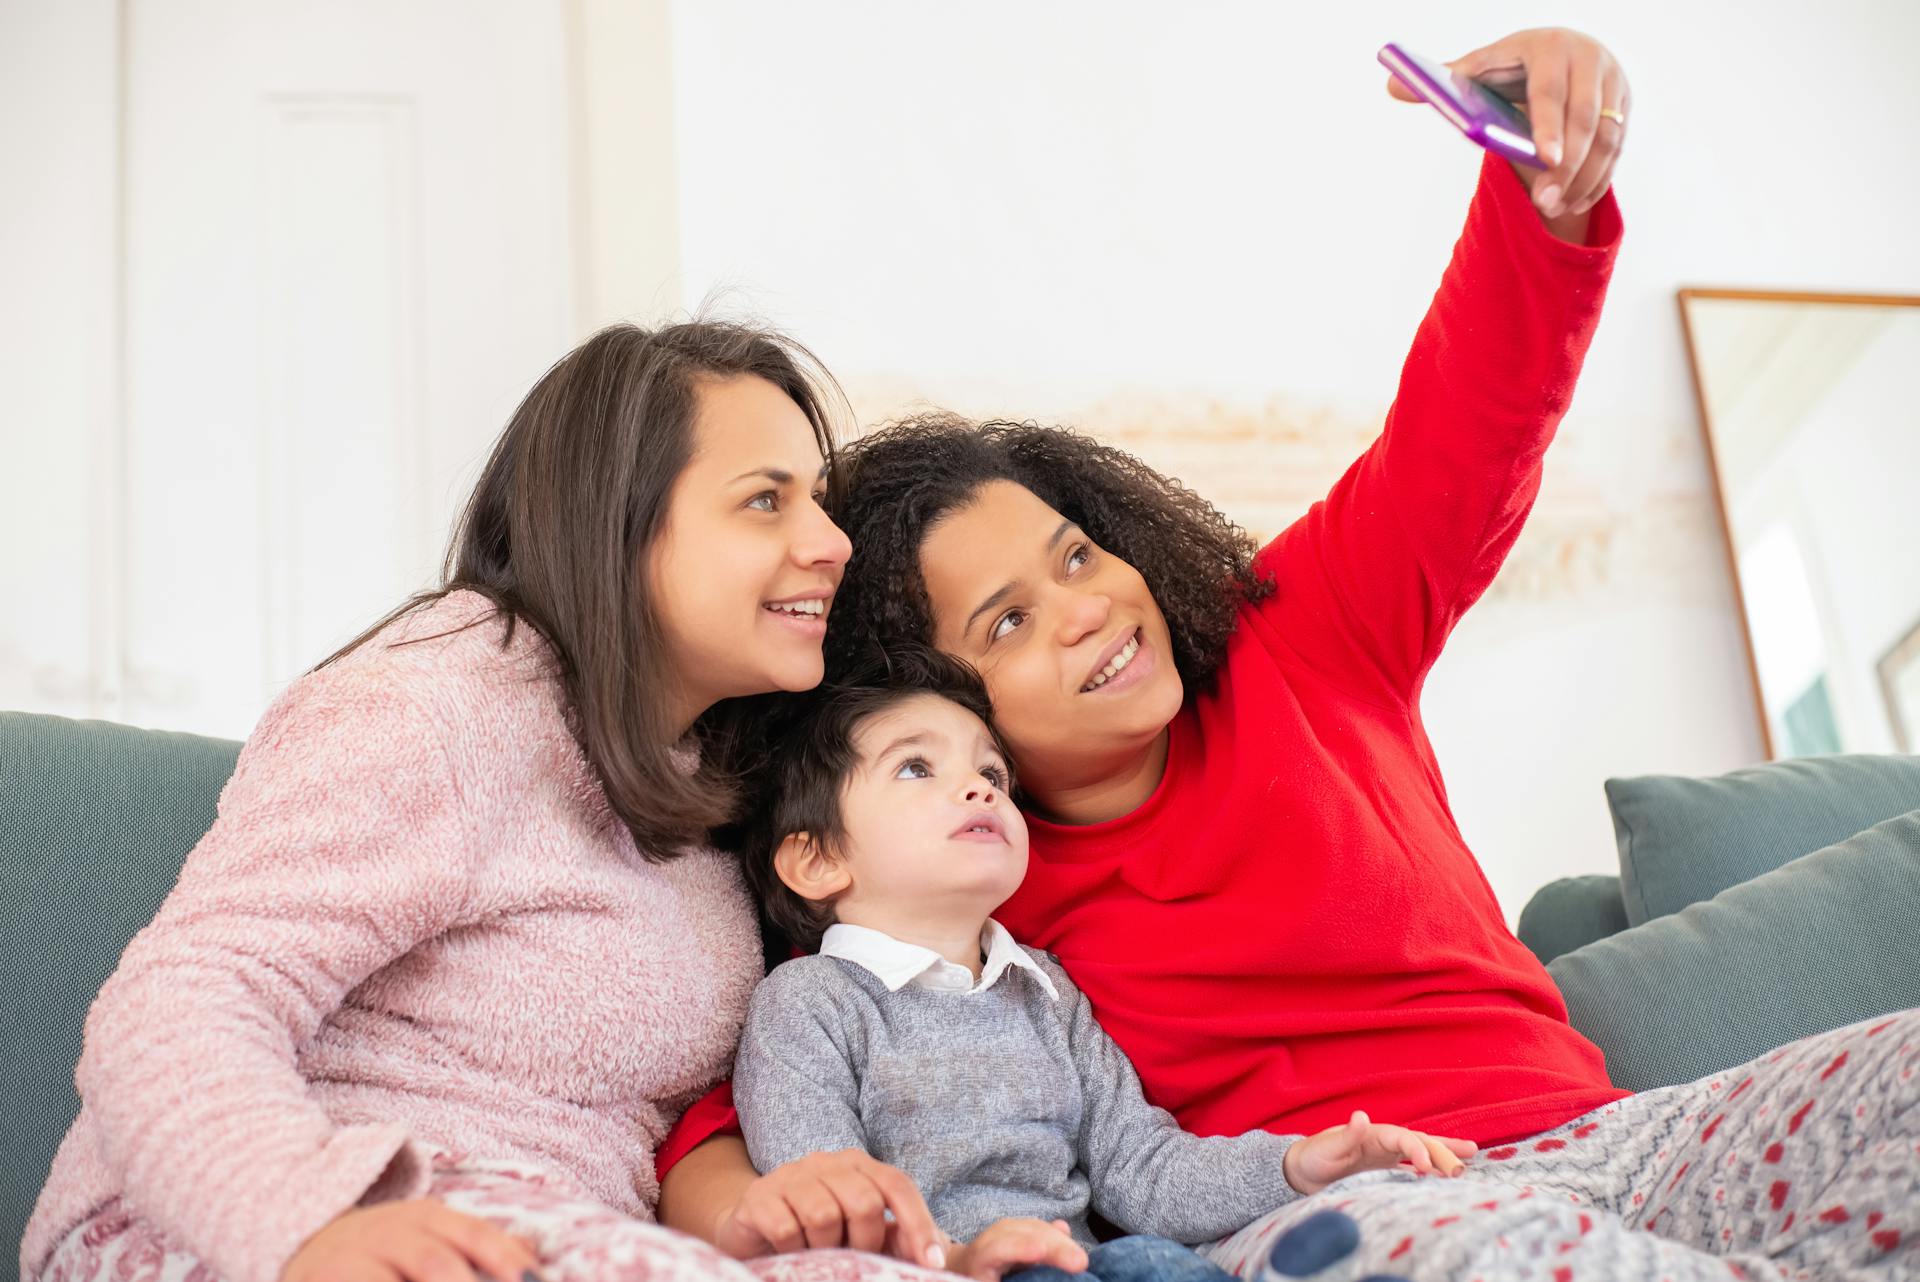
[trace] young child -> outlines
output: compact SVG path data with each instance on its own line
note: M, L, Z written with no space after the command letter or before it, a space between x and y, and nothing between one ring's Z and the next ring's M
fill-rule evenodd
M1475 1146L1355 1119L1314 1136L1195 1137L1144 1099L1134 1068L1106 1035L1056 957L1021 947L989 914L1016 890L1028 866L1027 826L1010 797L1009 760L991 727L985 693L971 669L935 653L900 658L882 681L822 689L783 738L768 802L739 841L770 921L814 954L779 965L754 993L737 1060L733 1091L750 1157L762 1171L817 1151L859 1148L914 1178L949 1242L947 1268L983 1279L1043 1267L1105 1282L1225 1282L1228 1275L1185 1246L1225 1236L1278 1206L1358 1171L1409 1164L1419 1171L1457 1174ZM1305 1221L1273 1254L1275 1270L1299 1277L1353 1248L1350 1219ZM1096 1245L1090 1210L1132 1236Z

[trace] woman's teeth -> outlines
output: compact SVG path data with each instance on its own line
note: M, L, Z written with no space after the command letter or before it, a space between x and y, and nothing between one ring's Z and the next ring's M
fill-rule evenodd
M1082 687L1082 692L1087 692L1104 684L1113 676L1126 667L1137 653L1139 646L1139 637L1137 632L1103 669L1089 683Z
M807 600L784 603L769 603L763 607L771 612L782 613L797 617L817 617L825 613L825 599L809 599Z

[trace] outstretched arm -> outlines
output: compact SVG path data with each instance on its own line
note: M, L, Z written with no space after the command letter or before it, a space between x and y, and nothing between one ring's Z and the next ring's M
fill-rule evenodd
M1601 93L1625 89L1603 48L1571 33L1521 33L1461 61L1470 67L1520 57L1544 147L1561 128L1561 163L1527 187L1509 162L1487 155L1462 235L1403 367L1399 388L1381 435L1318 504L1261 552L1256 566L1276 579L1279 590L1255 611L1254 630L1269 648L1371 702L1397 708L1410 705L1455 623L1488 586L1515 540L1540 488L1542 457L1567 407L1599 315L1622 231L1617 203L1601 183L1609 180L1620 128L1607 118L1597 132L1582 123L1598 113ZM1561 210L1547 218L1535 200Z

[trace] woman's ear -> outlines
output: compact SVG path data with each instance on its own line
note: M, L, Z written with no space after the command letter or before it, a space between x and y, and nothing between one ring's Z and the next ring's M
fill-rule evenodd
M802 832L788 835L777 850L773 860L776 874L787 887L802 898L812 902L826 902L838 897L851 887L851 874L845 863L837 859L810 833Z

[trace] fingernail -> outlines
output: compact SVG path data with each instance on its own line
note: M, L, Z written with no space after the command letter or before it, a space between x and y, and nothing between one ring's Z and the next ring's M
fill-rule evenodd
M1562 190L1558 185L1548 185L1537 193L1537 202L1542 211L1551 216L1556 215L1559 211L1559 206Z
M928 1247L925 1256L928 1266L935 1269L941 1269L945 1267L946 1253L941 1245L935 1244Z

